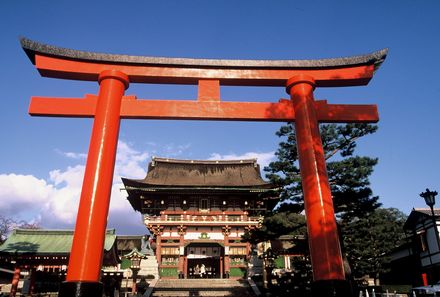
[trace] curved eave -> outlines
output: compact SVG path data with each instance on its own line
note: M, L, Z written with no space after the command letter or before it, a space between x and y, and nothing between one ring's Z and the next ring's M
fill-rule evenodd
M208 187L152 187L148 188L142 187L136 187L128 186L125 188L129 191L151 192L166 192L164 193L171 192L196 192L200 191L225 192L237 192L260 193L265 193L275 191L279 189L275 188L262 188L240 187L214 187L216 186Z
M146 259L147 257L146 255L142 253L135 247L127 254L123 255L122 254L122 258L130 259L134 257L140 258L142 259Z
M102 63L125 64L159 66L192 67L213 68L253 68L262 69L266 68L271 69L316 69L337 68L364 65L374 65L377 70L387 56L388 50L387 48L364 55L346 57L322 59L302 60L241 60L219 59L200 59L141 56L114 54L101 53L69 49L41 43L25 38L21 38L20 41L22 47L34 65L35 63L35 55L38 54L69 59Z
M43 256L69 256L70 252L67 251L63 252L49 252L45 251L41 252L37 251L24 251L24 252L17 249L5 249L7 250L0 251L0 256L12 256L19 255L40 257Z
M265 192L269 191L278 190L272 184L268 183L256 185L247 185L243 186L233 185L190 185L186 186L182 185L164 185L148 184L141 180L134 180L125 178L121 178L123 182L125 189L128 191L134 190L147 192L170 191L192 191L203 190L226 191L240 191L261 192Z

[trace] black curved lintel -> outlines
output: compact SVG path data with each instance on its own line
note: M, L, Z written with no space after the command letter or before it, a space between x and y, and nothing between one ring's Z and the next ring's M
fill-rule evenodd
M226 68L240 68L281 69L315 69L338 68L360 65L374 65L377 70L387 56L388 50L387 48L373 52L369 54L356 56L324 59L298 60L240 60L218 59L169 58L165 57L138 56L100 53L76 50L54 46L37 42L26 38L21 38L20 41L22 47L34 65L35 63L35 55L38 54L98 63L109 63L122 64L145 65L170 66L181 67Z

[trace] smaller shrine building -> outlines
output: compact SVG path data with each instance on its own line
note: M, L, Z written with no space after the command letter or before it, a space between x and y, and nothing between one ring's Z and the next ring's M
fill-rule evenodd
M21 295L29 295L48 292L57 292L59 289L59 284L65 280L73 238L73 230L18 229L14 229L7 239L0 247L0 266L3 271L9 271L14 273L10 291L10 296L15 296L18 289L18 285L21 275L25 275L23 287L21 290ZM118 255L116 230L112 229L106 231L103 249L104 250L102 263L103 267L110 267L115 268L109 273L103 271L101 279L105 284L107 278L116 279L120 284L122 277L122 271L115 271L121 261Z
M142 214L145 225L155 238L155 254L159 267L160 277L182 277L186 278L209 277L214 278L241 277L245 276L251 248L250 244L242 241L241 237L246 231L259 227L266 211L272 209L278 201L277 190L273 185L263 180L256 159L244 160L180 160L155 157L150 163L146 177L139 180L123 178L129 201L134 209Z

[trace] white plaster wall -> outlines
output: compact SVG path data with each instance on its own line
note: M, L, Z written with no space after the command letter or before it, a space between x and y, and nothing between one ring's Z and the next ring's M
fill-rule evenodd
M187 240L195 240L200 239L201 233L203 232L188 232L184 235L184 239ZM208 233L208 235L209 239L218 240L224 240L224 235L221 233Z
M435 254L439 252L439 247L440 243L438 243L435 227L437 228L437 232L440 232L438 224L440 223L437 220L437 225L433 228L431 219L425 220L425 226L431 226L425 229L428 248L426 251L420 253L421 261L421 265L422 267L440 263L440 254ZM423 223L416 226L416 230L420 230L424 229Z
M163 235L163 236L176 237L180 237L179 233L178 232L174 232L170 231L172 232L166 231L168 232L164 232Z

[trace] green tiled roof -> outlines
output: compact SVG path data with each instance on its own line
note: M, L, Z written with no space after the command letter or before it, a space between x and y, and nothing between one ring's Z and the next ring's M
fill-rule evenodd
M38 254L68 254L70 253L73 237L73 230L54 230L32 229L15 229L0 248L0 253L15 254L23 254L27 253ZM115 229L111 230L107 230L105 239L104 248L107 252L111 249L115 243L116 239Z

